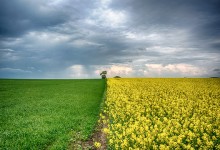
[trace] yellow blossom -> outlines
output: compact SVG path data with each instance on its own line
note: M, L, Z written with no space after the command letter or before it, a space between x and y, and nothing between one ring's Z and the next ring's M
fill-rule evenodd
M101 147L101 143L97 142L94 142L95 149L96 148L100 148Z
M106 120L108 127L103 129L103 133L108 133L107 137L109 140L108 144L110 149L181 149L181 148L190 150L197 149L219 149L218 141L220 136L220 107L219 103L220 97L220 79L207 79L203 78L199 79L193 78L194 79L187 78L166 79L160 78L156 79L150 78L148 79L108 79L107 82L108 87L107 92L107 96L105 112L108 116L108 121L101 113L100 117Z

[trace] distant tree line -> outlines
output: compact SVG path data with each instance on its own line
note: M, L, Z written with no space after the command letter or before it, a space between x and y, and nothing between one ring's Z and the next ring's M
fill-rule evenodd
M100 75L102 79L106 79L107 78L106 74L107 76L107 71L102 71L100 74ZM116 76L113 78L122 78L120 76Z

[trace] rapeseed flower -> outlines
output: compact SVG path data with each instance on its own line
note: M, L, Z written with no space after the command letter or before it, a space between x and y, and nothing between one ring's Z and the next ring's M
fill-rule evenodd
M97 142L94 142L95 149L96 148L100 148L101 147L101 143Z
M110 149L192 149L217 149L220 147L218 143L220 140L220 80L218 79L116 79L108 79L107 83L108 85L106 105L104 112L108 115L108 119L102 115L99 116L108 123L108 127L103 129L103 133L107 133L108 143Z

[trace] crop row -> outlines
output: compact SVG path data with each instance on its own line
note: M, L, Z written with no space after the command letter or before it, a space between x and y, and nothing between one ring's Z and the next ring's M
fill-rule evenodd
M107 133L109 149L193 149L220 149L220 80L218 79L108 79L107 86L108 86L107 95L106 106L104 111L108 117L105 121L108 123L108 127L103 130Z

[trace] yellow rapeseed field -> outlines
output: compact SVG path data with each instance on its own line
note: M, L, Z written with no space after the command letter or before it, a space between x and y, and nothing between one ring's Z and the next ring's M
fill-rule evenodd
M135 149L139 150L148 149L187 149L191 150L196 149L220 149L220 79L196 79L182 78L176 79L166 78L156 79L151 78L147 79L108 79L107 84L108 87L106 105L104 112L107 116L105 120L108 124L108 127L102 130L107 134L109 149ZM106 117L101 114L102 119Z

